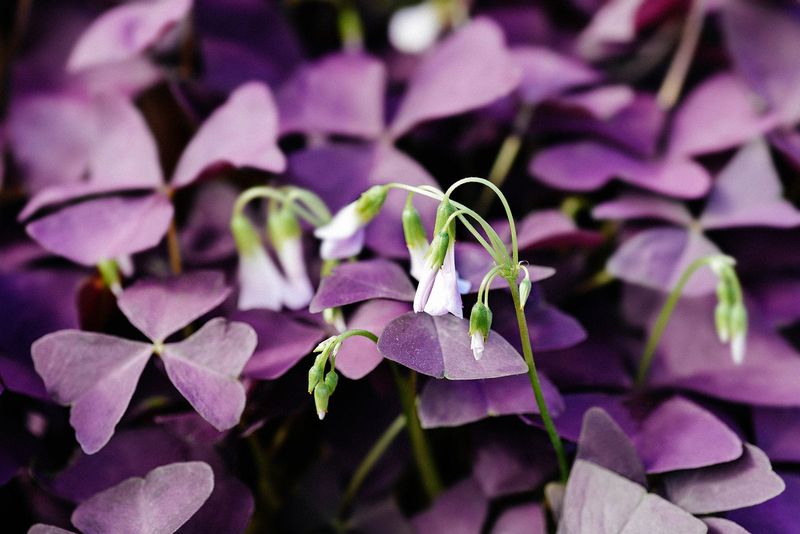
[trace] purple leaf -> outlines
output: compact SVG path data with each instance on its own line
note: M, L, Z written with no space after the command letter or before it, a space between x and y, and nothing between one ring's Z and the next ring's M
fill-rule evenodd
M36 341L31 348L34 364L37 372L42 376L48 391L59 403L72 406L70 422L76 432L76 438L85 452L91 454L102 448L109 440L129 403L140 376L152 352L152 347L148 344L131 341L107 335L73 330L63 330L45 336Z
M155 469L142 478L131 478L94 496L80 505L72 515L72 523L86 534L131 534L145 532L156 534L171 534L180 528L207 500L214 487L214 475L208 464L201 462L185 462L166 465Z
M384 102L386 87L386 69L380 61L367 55L348 53L341 53L328 56L311 64L301 66L281 88L277 95L280 112L280 134L297 132L312 133L332 133L367 138L377 138L384 129Z
M800 72L796 68L796 57L793 52L800 44L800 14L790 5L734 0L725 3L722 13L722 25L726 44L738 70L754 90L767 100L773 110L778 113L785 124L792 124L800 120Z
M345 376L353 380L361 379L377 367L383 359L374 341L358 336L348 339L342 346L336 357L336 368ZM388 300L377 299L366 302L360 306L347 321L348 329L364 329L380 336L387 324L396 318L410 311L412 307L407 303Z
M528 503L511 508L503 512L497 520L492 530L492 534L547 534L547 524L545 512L541 505L534 503Z
M680 277L689 265L696 260L712 254L720 254L720 250L700 232L678 228L663 227L642 231L623 243L608 261L607 268L611 274L626 281L666 292L674 288ZM712 272L707 269L701 269L692 276L685 288L683 294L689 296L697 296L713 292L716 285L716 280Z
M25 227L28 234L47 250L82 265L93 266L102 260L114 259L151 248L157 244L166 233L173 214L172 204L164 195L157 193L142 197L134 198L113 197L90 200L63 209L55 213L36 220Z
M648 415L634 439L636 446L648 473L660 473L685 469L692 469L732 461L742 455L742 441L730 428L708 411L679 395L664 402Z
M518 245L521 250L530 249L573 246L578 247L591 247L599 245L603 239L601 233L591 230L586 230L578 228L573 220L559 210L553 209L530 212L522 221L517 222L517 233ZM499 234L507 241L509 240L507 229Z
M555 188L577 191L592 191L604 186L613 179L618 178L635 186L666 195L682 198L695 198L701 196L709 189L711 179L708 173L703 167L692 160L680 157L646 160L630 155L610 146L591 141L583 141L575 143L557 145L541 151L530 161L529 172L543 182Z
M284 314L267 310L252 310L234 314L232 319L250 324L255 330L258 336L258 344L253 355L248 361L244 369L243 374L249 377L265 380L272 380L280 377L293 367L305 356L309 354L325 334L325 330L317 326L307 325L291 319ZM340 361L337 356L337 369Z
M753 101L753 95L737 76L727 73L712 76L689 94L676 112L671 128L669 146L669 154L690 156L719 151L738 146L771 129L776 123L775 117L758 113Z
M509 421L514 425L502 426L489 432L482 431L476 435L478 441L473 462L473 477L478 481L484 494L489 498L493 498L537 489L550 479L556 472L555 456L551 445L545 433L530 428L515 421Z
M229 429L238 423L245 404L245 390L237 378L256 347L257 337L254 330L247 324L228 321L222 318L215 318L206 323L202 328L184 341L165 345L161 355L168 375L175 386L200 415L220 431Z
M151 279L139 281L123 291L117 302L120 309L134 326L155 342L159 342L216 307L226 299L230 292L221 273L213 271L198 271L192 273L160 280Z
M576 460L592 462L643 486L647 483L644 467L632 442L616 422L602 408L591 408L584 414L583 423L579 439Z
M539 411L527 373L513 376L483 380L437 380L426 383L419 400L419 414L422 426L428 428L460 426L489 417L523 414L538 414ZM546 376L540 373L540 380L544 397L549 410L554 417L558 417L564 409L564 403L557 389Z
M76 534L72 531L62 529L54 526L41 524L34 525L28 530L28 534Z
M482 532L482 525L488 512L489 503L482 493L478 484L472 479L467 479L458 483L439 496L431 508L413 518L413 526L418 534L438 534L444 532L451 534L478 534Z
M746 509L729 512L726 516L753 532L765 531L769 532L793 534L797 533L797 503L800 498L800 476L793 473L785 472L780 474L786 485L786 490L780 495L760 505Z
M286 159L277 144L278 128L278 118L276 106L269 88L260 82L249 82L236 89L224 104L214 111L191 140L179 160L170 185L177 188L187 186L205 174L214 172L227 167L251 167L265 171L282 172L286 166Z
M780 494L786 487L780 476L773 472L768 457L758 448L747 443L740 459L724 464L695 470L670 473L665 475L663 481L665 493L669 499L691 513L698 514L714 513L756 505L766 501Z
M636 101L636 93L628 85L608 85L590 89L578 93L561 96L554 102L557 106L571 110L575 110L588 115L592 119L604 121L610 120L630 107Z
M699 520L655 494L648 494L644 487L594 463L579 459L573 465L567 485L558 533L565 534L588 532L599 534L635 534L646 532L653 534L672 534L678 532L688 534L705 534L707 527Z
M152 47L184 18L192 6L192 0L157 0L147 2L139 1L121 5L106 12L95 20L81 37L74 47L68 61L67 70L75 71L108 63L125 61L143 53Z
M390 126L390 134L397 139L419 123L458 114L484 106L508 94L516 88L521 78L521 71L515 64L504 42L501 30L495 23L485 18L477 18L454 33L426 55L414 73L406 93Z
M320 286L309 307L310 312L317 313L327 308L333 308L367 300L379 298L406 301L413 301L415 291L404 270L392 261L377 259L339 265L330 275L322 279Z
M735 523L726 519L715 517L706 517L701 520L709 527L708 534L748 534L747 530Z
M706 229L720 229L745 226L767 226L781 228L800 226L800 212L788 201L784 199L780 179L774 166L766 142L758 138L741 149L720 173L712 190L707 204L700 219L700 224Z
M774 462L800 462L800 411L796 408L757 408L753 408L753 422L757 444Z
M596 219L624 220L635 219L656 219L672 223L678 226L689 226L693 221L693 217L686 207L680 202L649 195L639 194L625 194L615 199L598 204L592 211L592 216Z
M527 103L532 105L556 96L569 89L598 82L602 78L598 72L579 60L571 57L562 55L547 47L525 46L511 49L511 57L522 73L521 83L519 89L522 99Z
M378 342L378 348L385 357L418 372L437 378L446 378L452 380L468 380L506 376L519 374L527 372L527 367L523 359L509 343L498 334L491 332L487 341L483 357L479 360L475 360L470 345L470 337L468 332L469 321L448 315L433 317L423 313L412 312L399 317L387 325Z

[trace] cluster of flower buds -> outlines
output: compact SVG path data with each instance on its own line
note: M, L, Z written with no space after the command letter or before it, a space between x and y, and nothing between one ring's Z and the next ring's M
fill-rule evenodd
M710 267L717 276L718 280L716 289L717 297L717 304L715 310L715 322L717 334L721 342L730 344L732 358L735 363L740 364L744 361L748 321L747 311L743 301L742 291L734 268L735 260L727 256L721 256L710 262Z
M415 295L413 307L415 312L425 312L431 315L443 315L451 313L459 318L463 317L461 295L459 289L459 278L455 266L455 223L451 219L451 215L457 210L446 197L440 204L437 210L433 241L427 249L421 271L418 275L419 283ZM410 249L412 245L407 232L406 237Z
M386 199L388 188L385 184L372 187L366 191L355 201L342 208L329 223L316 229L314 235L323 240L320 252L322 258L326 260L333 259L344 259L358 255L363 247L365 239L365 227L380 211Z
M308 275L304 258L301 227L295 212L296 207L293 202L287 199L281 201L271 200L267 220L266 232L274 249L280 268L274 262L267 251L260 232L245 214L243 209L253 190L248 190L243 193L232 214L230 226L237 248L239 256L238 274L240 283L238 303L239 309L268 309L278 311L284 306L291 309L301 309L307 306L313 296L313 289Z
M338 383L338 375L335 370L335 358L341 346L342 342L338 336L333 336L323 341L312 352L319 353L316 357L313 365L310 369L308 375L308 393L313 394L317 413L320 420L324 419L327 412L330 397L334 392ZM330 369L326 374L325 370L329 360L331 363Z

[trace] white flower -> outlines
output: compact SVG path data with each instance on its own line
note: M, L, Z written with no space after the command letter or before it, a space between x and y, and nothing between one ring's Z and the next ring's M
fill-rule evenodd
M483 355L485 346L484 345L484 338L483 334L479 332L474 332L471 337L471 347L475 360L477 361L481 359Z
M435 42L442 29L442 24L438 10L432 2L423 2L423 3L398 9L391 17L388 30L390 43L399 51L410 54L419 54L431 47Z
M299 237L282 239L276 246L277 256L284 274L286 286L282 292L284 305L293 310L303 309L309 304L314 295L314 291L308 276L304 259L301 239Z
M276 266L261 245L257 247L250 247L244 252L240 252L238 271L240 289L238 301L238 308L243 310L264 308L277 311L281 309L283 303L284 289L286 282Z
M425 242L421 242L415 246L408 245L408 247L410 258L410 273L413 278L420 282L426 271L426 253L429 245Z
M321 258L326 259L344 259L358 254L363 247L365 235L364 227L366 223L359 215L356 202L352 202L339 211L327 225L315 229L314 235L323 240L321 248Z
M451 244L448 248L443 261L441 268L436 271L432 286L424 303L423 311L433 316L444 315L450 312L457 317L463 318L461 295L458 286L458 274L455 268L454 246ZM417 309L415 297L415 311Z
M746 345L746 332L738 332L733 337L730 345L733 362L737 365L741 365L744 361Z

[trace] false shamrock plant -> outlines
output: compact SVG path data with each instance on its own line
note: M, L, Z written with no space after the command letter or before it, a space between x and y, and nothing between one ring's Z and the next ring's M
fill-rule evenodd
M483 279L478 294L478 300L471 312L469 327L463 333L470 346L476 362L482 359L490 337L491 317L488 294L495 277L505 279L510 288L518 323L525 365L504 362L504 368L491 369L492 376L503 376L527 371L532 390L549 438L556 452L561 478L565 481L568 473L567 458L543 394L540 379L535 366L524 308L531 286L530 278L520 260L514 219L505 196L493 183L481 178L466 178L455 182L445 193L433 187L417 187L399 183L374 186L353 203L342 209L327 226L317 230L316 234L324 239L322 246L323 257L336 255L351 256L360 252L365 225L378 213L390 189L397 189L439 201L432 241L427 245L427 234L409 197L401 217L412 264L412 273L419 281L414 300L414 312L427 314L439 320L439 325L451 335L460 331L460 323L452 323L443 316L463 317L459 278L455 265L456 222L460 222L489 253L494 263ZM347 337L359 335L374 340L385 357L392 359L386 330L380 339L371 332L361 330L344 332L318 346L319 354L309 374L309 389L313 390L319 414L325 414L329 398L336 386L335 363L336 350ZM460 186L476 183L489 188L498 196L506 212L510 234L510 250L489 223L472 209L450 198ZM448 376L448 367L455 378L478 378L470 375L459 375L464 369L460 363L447 361L448 357L442 354L442 361L416 369L433 376ZM412 388L406 417L411 432L413 422L418 423ZM409 398L407 380L401 389L401 399ZM324 373L326 361L331 362L331 371ZM405 380L393 365L396 378ZM423 465L420 470L425 480Z
M203 418L220 431L230 429L238 423L245 405L245 390L237 378L256 347L256 334L249 325L220 318L211 319L186 339L167 343L167 339L222 303L229 293L221 273L201 271L162 281L143 280L122 291L117 301L120 311L149 341L135 341L105 334L76 330L63 330L46 335L35 342L31 348L34 365L50 394L60 403L71 406L70 420L82 449L89 454L97 452L108 442L132 398L140 377L152 354L159 357L170 380L182 395Z

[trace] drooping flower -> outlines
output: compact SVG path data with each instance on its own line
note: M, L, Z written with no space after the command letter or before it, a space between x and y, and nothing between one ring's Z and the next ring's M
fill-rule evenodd
M277 267L269 256L261 241L258 231L244 214L238 214L231 220L231 228L239 254L238 272L239 286L238 308L244 310L261 308L277 311L281 309L283 304L286 282Z
M473 307L470 316L470 324L469 333L471 337L471 348L476 360L480 360L483 355L485 342L488 338L491 327L492 317L492 313L488 306L479 299Z
M301 229L297 218L289 206L285 205L271 211L268 220L268 226L270 239L275 250L287 284L283 292L283 303L289 308L295 310L305 308L312 299L314 292L306 268L301 237Z
M363 247L365 238L365 226L379 213L387 195L387 186L373 186L362 194L359 199L349 204L340 210L328 224L315 230L315 236L323 240L321 248L321 255L323 259L343 259L357 255Z

